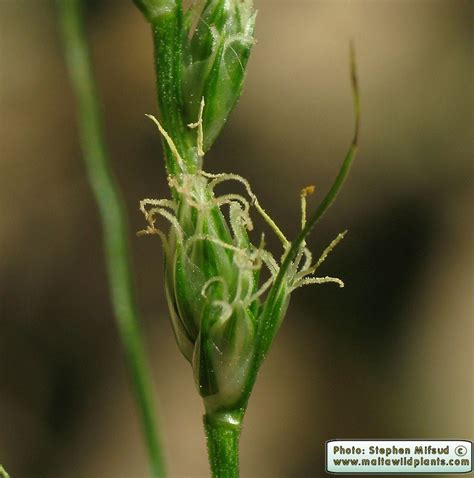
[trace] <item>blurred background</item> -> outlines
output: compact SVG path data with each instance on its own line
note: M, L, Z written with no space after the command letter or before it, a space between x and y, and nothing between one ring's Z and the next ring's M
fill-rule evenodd
M242 99L217 144L205 159L208 172L233 171L249 179L261 202L291 238L299 227L299 189L315 183L318 195L310 197L310 208L320 200L337 172L352 135L353 120L348 67L348 40L356 41L362 100L361 149L345 189L308 242L315 255L346 227L350 233L325 263L322 273L343 278L345 290L328 284L298 290L270 355L260 373L244 425L241 456L243 478L315 477L324 475L324 442L336 438L473 438L473 217L473 135L472 3L467 0L358 1L258 0L257 38ZM86 179L79 147L73 100L63 61L53 2L44 0L1 0L0 11L0 459L13 478L146 478L147 464L108 297L97 211ZM145 224L137 206L140 198L168 196L158 131L143 115L156 112L151 37L148 26L130 0L88 1L88 29L102 101L107 141L128 209L139 306L155 379L168 467L172 478L209 476L201 419L202 407L189 367L175 345L164 302L161 248L157 238L134 236ZM280 252L277 241L269 242L275 254Z

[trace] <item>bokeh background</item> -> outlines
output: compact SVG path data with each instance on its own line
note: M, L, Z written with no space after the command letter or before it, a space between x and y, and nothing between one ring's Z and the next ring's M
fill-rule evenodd
M473 438L473 240L472 215L473 183L473 135L472 2L464 0L255 1L259 10L257 36L243 97L220 139L205 160L209 172L232 171L249 178L262 203L292 238L299 225L299 189L315 183L318 194L309 201L313 208L333 180L351 138L353 121L348 70L348 43L352 37L357 47L363 111L360 152L343 193L308 242L315 254L346 227L350 234L325 263L323 272L345 279L345 290L329 285L309 287L295 292L285 323L263 368L250 403L242 437L241 476L251 478L315 477L324 475L324 441L335 438ZM79 149L74 104L63 61L53 2L44 0L0 0L0 460L15 478L146 478L147 465L107 291L97 210L87 183ZM155 238L137 238L134 233L145 225L137 207L140 198L168 196L158 132L143 114L156 112L150 31L130 0L87 1L89 36L101 95L108 146L128 209L138 299L158 397L170 477L206 477L208 468L201 422L202 408L189 367L175 345L164 302L160 242ZM274 253L280 252L277 241L269 241Z

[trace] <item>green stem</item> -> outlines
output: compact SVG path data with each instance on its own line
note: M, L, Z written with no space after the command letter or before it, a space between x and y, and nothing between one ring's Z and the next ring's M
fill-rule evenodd
M239 478L239 441L241 430L241 420L237 420L229 419L229 416L217 417L213 415L204 415L204 425L208 448L209 461L213 478Z
M105 255L111 299L125 356L126 363L129 371L150 461L152 478L165 477L164 462L157 428L150 369L146 360L143 341L140 334L137 308L135 303L127 234L127 222L118 187L110 166L103 138L98 101L85 34L81 0L58 0L59 17L68 69L77 102L81 140L89 181L97 202L103 229Z
M184 107L182 93L182 66L183 16L182 7L179 1L172 11L161 15L152 25L156 79L157 96L162 123L164 128L170 135L189 172L195 172L198 166L198 159L194 145L194 134L190 134L190 130L184 121L183 116ZM171 153L167 144L163 142L166 155L166 164L168 173L174 175L181 171Z
M151 24L153 38L157 96L161 122L164 128L172 139L180 155L183 159L185 169L191 173L198 169L200 162L195 146L195 133L190 130L184 119L184 105L182 84L183 78L183 43L185 36L182 0L135 0L135 4L142 10ZM166 166L168 174L175 175L182 172L166 141L162 141L166 157Z

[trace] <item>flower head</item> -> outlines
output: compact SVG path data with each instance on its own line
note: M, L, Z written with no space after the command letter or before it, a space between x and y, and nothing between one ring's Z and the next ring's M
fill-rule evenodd
M262 207L245 179L235 174L210 174L201 170L189 173L172 140L157 120L153 119L176 156L176 162L184 167L181 172L167 179L176 199L146 199L141 202L140 207L149 225L142 233L160 235L165 252L166 294L174 331L180 350L193 366L196 384L208 410L222 410L235 408L245 397L247 380L265 345L259 339L259 329L265 325L265 315L270 313L274 336L284 316L293 290L306 284L332 282L344 286L339 279L330 277L317 277L313 275L332 249L342 238L344 234L339 235L324 252L320 259L313 264L312 256L303 241L284 272L280 267L290 248L290 244L282 232ZM259 213L282 241L283 253L280 264L265 247L263 237L257 245L250 240L249 233L253 228L251 209ZM216 189L224 180L240 183L246 193L218 195ZM204 100L198 121L188 126L197 129L197 150L202 150ZM302 228L306 226L306 196L313 190L310 186L301 192ZM169 234L165 233L155 225L159 215L171 224ZM280 275L281 279L275 292L269 293Z

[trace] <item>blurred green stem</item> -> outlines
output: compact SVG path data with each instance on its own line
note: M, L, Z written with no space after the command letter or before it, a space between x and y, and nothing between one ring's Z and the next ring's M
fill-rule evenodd
M103 229L105 254L111 299L133 387L151 467L152 478L165 477L164 461L157 427L150 371L146 360L143 341L140 334L137 308L135 303L127 235L127 221L118 188L108 160L102 132L98 102L85 33L82 8L84 2L80 0L58 0L59 16L67 64L78 107L79 125L83 153L89 181L98 205Z
M0 465L0 478L10 478L9 475L3 467L4 466Z

